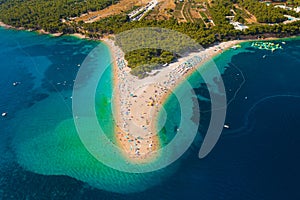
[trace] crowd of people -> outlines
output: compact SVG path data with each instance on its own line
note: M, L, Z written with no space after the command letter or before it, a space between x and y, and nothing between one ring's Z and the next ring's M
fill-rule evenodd
M196 67L197 64L201 62L203 58L197 55L196 55L191 58L190 58L186 61L180 64L171 71L167 77L167 81L166 79L163 83L163 87L164 86L170 89L171 87L175 87L174 86L179 79L189 71L195 67Z

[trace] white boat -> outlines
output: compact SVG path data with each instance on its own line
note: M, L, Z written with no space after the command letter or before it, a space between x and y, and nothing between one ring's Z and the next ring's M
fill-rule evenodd
M229 129L230 127L230 126L226 124L225 123L224 128Z
M14 81L13 86L16 86L20 84L20 82L15 82Z
M8 115L6 114L8 113L4 112L2 113L2 117L4 117Z

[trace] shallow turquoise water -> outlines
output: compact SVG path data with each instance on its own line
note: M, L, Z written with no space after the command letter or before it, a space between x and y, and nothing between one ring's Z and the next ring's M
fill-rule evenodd
M207 88L199 74L194 74L188 79L197 94L201 112L200 124L197 138L181 160L170 167L152 174L129 174L118 172L99 163L85 150L76 133L72 117L72 92L73 82L79 69L78 64L82 63L87 54L100 43L89 41L85 41L70 37L54 38L33 33L0 29L0 87L0 112L7 112L9 116L0 119L1 130L0 135L0 199L181 199L185 198L202 199L299 199L298 185L300 164L298 160L300 139L299 135L300 91L299 75L300 71L300 39L288 39L282 50L271 52L251 48L249 43L245 43L241 49L227 51L214 59L217 66L220 71L226 88L228 103L226 122L231 128L223 131L219 141L211 153L204 159L199 159L197 155L208 125L210 116L210 101ZM105 118L110 111L110 73L109 69L98 86L95 102L100 109L96 110L100 121L107 130L111 129L112 120ZM166 125L161 136L165 144L174 137L179 121L180 114L178 101L172 96L165 105L168 116ZM99 55L99 67L110 60L108 49L104 45ZM17 81L22 83L14 88L12 83ZM201 73L205 73L205 67L202 67ZM132 194L119 194L136 191Z
M7 60L3 56L1 70L6 72L8 67L11 79L2 80L6 85L8 91L1 91L8 95L1 105L2 112L7 112L9 117L1 119L1 123L7 123L8 131L3 133L6 137L10 133L9 138L13 156L10 161L31 172L44 175L66 175L89 184L95 188L122 193L143 191L161 180L153 178L159 174L162 178L167 176L170 172L160 173L132 174L118 171L98 162L86 149L79 137L75 128L72 112L72 87L79 67L85 57L96 45L99 49L94 58L92 67L85 75L89 77L93 77L95 69L110 65L110 54L107 47L100 43L89 41L83 41L70 37L52 38L48 36L40 36L33 33L2 30L0 34L6 35L7 46L12 45L11 52L3 43L3 48L7 49L6 53L15 58ZM111 67L109 67L102 76L96 91L95 108L99 122L109 138L113 139L113 119L111 113L111 95L112 90ZM12 83L16 81L21 83L13 88ZM19 102L19 109L12 101ZM22 91L24 95L24 99L20 97ZM88 120L85 125L90 128ZM8 139L3 141L6 146ZM105 151L105 144L101 149ZM3 155L7 154L5 149ZM84 87L84 80L81 85ZM36 38L33 42L28 42ZM12 43L16 43L15 47Z

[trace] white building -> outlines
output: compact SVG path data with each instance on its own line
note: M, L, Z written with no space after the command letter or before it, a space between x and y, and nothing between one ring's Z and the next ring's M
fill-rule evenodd
M232 24L236 30L241 30L242 31L249 28L249 27L245 25L240 23L241 22L230 22L230 24Z
M277 8L281 8L287 10L292 10L293 8L283 5L277 5L273 7Z

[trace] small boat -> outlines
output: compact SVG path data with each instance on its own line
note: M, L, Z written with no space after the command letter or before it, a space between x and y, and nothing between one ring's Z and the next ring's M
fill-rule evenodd
M225 123L224 128L229 129L230 127L230 126L226 124Z
M16 86L20 84L20 82L15 82L14 81L13 86Z
M282 44L286 44L287 43L283 41Z
M266 58L266 55L263 55L263 58Z
M2 114L2 117L6 117L7 115L6 111L5 113L4 111Z

